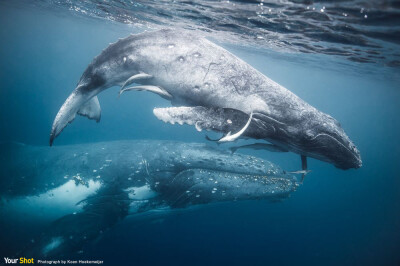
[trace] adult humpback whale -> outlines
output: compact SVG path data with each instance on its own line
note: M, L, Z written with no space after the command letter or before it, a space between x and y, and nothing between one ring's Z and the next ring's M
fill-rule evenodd
M189 110L192 115L191 120L199 116L205 121L212 119L216 111L220 119L234 128L239 128L237 132L223 131L226 135L219 141L232 141L240 137L248 137L266 140L284 150L288 150L301 155L304 169L307 156L329 162L342 169L359 168L362 164L360 153L335 119L311 106L282 86L268 78L246 63L229 52L208 40L188 31L176 30L160 30L130 36L120 40L108 47L92 61L84 72L75 89L61 107L53 123L50 138L50 146L68 123L74 119L77 113L99 121L100 117L100 106L96 95L107 88L117 85L122 86L120 93L129 90L144 90L153 92L170 101L175 106L179 106L183 109L173 109L178 113ZM165 121L174 120L174 115L170 109L157 109L158 117L163 116ZM225 115L229 113L236 116L245 116L233 123ZM133 83L139 84L137 86L127 87Z
M106 230L128 215L138 215L145 212L165 213L177 209L181 209L216 202L238 200L267 199L276 200L287 196L296 189L299 184L296 178L288 174L274 164L255 157L238 154L230 155L229 151L220 151L204 144L158 141L117 141L99 143L54 147L37 147L13 143L0 143L0 200L0 243L8 243L20 238L25 247L20 256L40 258L50 257L71 259L71 255L81 250L85 244L96 239ZM39 226L44 230L42 234L33 229ZM12 240L7 232L8 227L12 233ZM29 235L23 238L18 234ZM18 221L23 221L19 228Z

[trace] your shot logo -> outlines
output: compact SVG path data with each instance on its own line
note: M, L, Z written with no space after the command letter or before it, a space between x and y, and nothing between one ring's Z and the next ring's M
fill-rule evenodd
M18 259L14 259L4 258L6 264L14 264L18 263Z
M8 264L18 264L16 263L23 264L32 264L34 263L34 259L33 258L29 259L27 259L23 257L22 257L18 259L12 259L4 257L5 263Z

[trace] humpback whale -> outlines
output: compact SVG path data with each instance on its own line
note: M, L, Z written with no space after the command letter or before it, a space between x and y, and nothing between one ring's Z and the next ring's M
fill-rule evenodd
M167 122L174 121L176 116L188 111L190 117L186 116L186 120L195 125L203 124L218 123L224 135L219 142L234 141L239 138L251 138L264 140L285 150L301 154L303 162L308 156L328 162L341 169L360 168L362 163L359 151L346 134L337 120L313 107L279 84L270 79L248 64L223 48L195 33L183 30L164 29L156 31L131 35L112 44L100 53L88 66L81 77L75 89L66 100L55 117L50 136L50 145L66 126L78 114L99 121L101 111L97 95L102 91L113 86L121 86L120 94L129 91L139 90L152 92L170 101L176 109L158 109L156 116Z
M130 216L155 213L159 215L217 202L225 202L241 200L267 199L274 201L284 199L300 185L297 179L274 164L255 157L236 153L232 156L229 151L216 149L203 144L166 141L136 140L138 141L118 141L53 147L33 146L16 143L0 143L0 150L0 226L0 231L10 227L16 239L19 231L41 225L42 231L28 239L22 238L24 248L20 252L24 257L32 256L36 258L71 258L71 254L81 251L85 244L90 243L99 238L107 230L129 215ZM0 234L0 243L7 243L6 235L4 231ZM18 220L23 220L22 224L18 228Z

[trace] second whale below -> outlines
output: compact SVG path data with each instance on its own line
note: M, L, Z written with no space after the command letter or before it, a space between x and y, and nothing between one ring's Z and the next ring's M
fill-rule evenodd
M102 142L55 147L33 146L15 143L0 143L0 167L2 174L0 181L0 223L2 231L0 242L5 244L8 240L6 232L12 232L13 241L21 240L17 257L24 256L59 259L63 258L70 259L90 244L94 245L105 233L125 219L146 215L151 219L156 216L164 216L179 210L184 211L209 204L245 200L269 200L273 202L283 200L299 187L298 179L282 170L279 166L256 157L237 153L232 155L228 152L210 147L204 144L149 140L127 141Z

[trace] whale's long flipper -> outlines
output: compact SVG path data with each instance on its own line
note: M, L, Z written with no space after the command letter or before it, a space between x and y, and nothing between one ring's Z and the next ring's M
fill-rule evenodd
M173 124L177 123L181 125L183 124L194 125L199 132L203 129L216 131L226 133L230 131L239 131L243 126L249 117L247 114L238 110L227 108L216 108L199 106L191 107L181 106L183 107L155 108L153 112L156 117L164 122Z
M177 123L181 124L185 123L190 125L194 125L199 132L204 128L208 130L214 130L225 133L223 137L217 140L213 140L206 136L207 140L215 141L219 143L224 142L232 142L239 138L247 129L249 127L253 117L253 112L251 112L250 116L245 113L238 110L227 108L209 108L201 106L195 107L182 107L160 108L156 108L152 111L156 117L161 120L172 124ZM245 125L241 127L237 127L245 121L247 121ZM230 134L235 131L238 132L234 134Z
M262 150L266 150L272 152L287 152L289 151L285 149L278 146L274 144L262 143L256 143L252 144L246 145L231 147L230 149L233 155L238 149L247 149Z
M169 100L172 99L172 95L170 94L164 89L158 86L148 85L140 85L138 86L137 86L126 88L120 90L119 95L120 95L126 91L134 90L143 91L149 91L157 94L164 98Z
M153 78L153 76L145 73L140 73L135 75L134 75L130 77L130 78L126 80L124 84L122 85L121 90L125 89L125 87L139 80L144 80Z
M154 115L159 119L167 123L175 124L176 123L181 124L195 125L196 130L201 131L204 129L221 132L225 135L217 141L221 142L221 139L236 139L249 127L253 127L249 115L239 110L228 108L215 108L209 107L197 106L195 107L181 107L159 108L155 108L153 111ZM228 132L239 132L235 134L228 137Z

